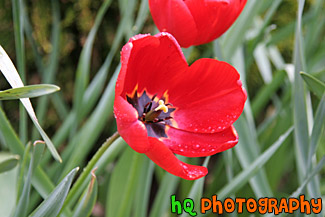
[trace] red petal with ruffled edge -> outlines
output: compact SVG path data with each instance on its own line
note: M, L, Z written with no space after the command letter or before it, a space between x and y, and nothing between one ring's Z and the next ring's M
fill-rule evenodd
M122 67L117 81L118 91L115 91L117 95L125 96L126 93L131 94L136 86L137 86L139 94L146 89L152 95L157 94L157 97L161 97L164 93L172 84L177 85L183 78L188 66L185 58L178 44L174 37L167 33L160 33L154 36L145 36L142 38L129 43L123 47L121 55ZM129 54L132 49L132 55Z
M238 118L243 110L246 99L246 94L239 79L240 77L236 69L229 64L225 62L218 61L213 59L199 59L190 66L183 77L182 82L169 88L168 92L169 96L169 100L177 109L174 113L173 117L177 124L177 128L193 132L210 133L219 132L231 126Z
M188 180L194 180L202 177L206 175L208 172L207 168L200 166L198 166L187 164L183 162L176 158L176 157L168 147L163 143L156 138L149 137L149 141L151 145L151 150L146 153L145 154L153 161L159 166L168 172L172 174Z
M167 129L168 138L162 140L163 143L167 145L172 152L183 156L190 157L201 157L213 155L220 152L224 151L233 147L237 144L238 140L238 136L235 128L232 126L225 130L217 133L205 134L207 133L195 133L172 128Z

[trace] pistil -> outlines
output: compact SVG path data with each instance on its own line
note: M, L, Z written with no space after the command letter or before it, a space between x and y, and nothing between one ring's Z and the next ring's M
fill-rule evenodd
M165 104L163 100L159 100L158 103L159 104L154 110L150 110L149 112L145 114L144 121L149 122L157 122L159 120L158 117L161 113L162 112L166 113L168 112L168 108Z

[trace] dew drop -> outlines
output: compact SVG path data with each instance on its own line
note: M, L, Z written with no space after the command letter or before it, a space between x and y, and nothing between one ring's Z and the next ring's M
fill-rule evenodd
M193 144L193 149L199 149L200 147L200 145L199 144L195 144L194 146Z

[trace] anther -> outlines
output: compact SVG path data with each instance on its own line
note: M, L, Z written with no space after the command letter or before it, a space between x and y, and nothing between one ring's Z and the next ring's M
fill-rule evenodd
M157 111L161 110L165 113L169 112L168 111L168 109L167 104L166 106L163 100L159 100L159 102L158 100L159 106L155 108L155 111Z

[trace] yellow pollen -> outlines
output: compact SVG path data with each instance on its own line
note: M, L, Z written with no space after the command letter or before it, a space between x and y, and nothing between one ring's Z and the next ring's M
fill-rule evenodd
M159 105L156 109L155 107L155 111L161 110L165 113L169 112L168 111L168 107L166 106L164 101L162 100L160 100L158 101Z

